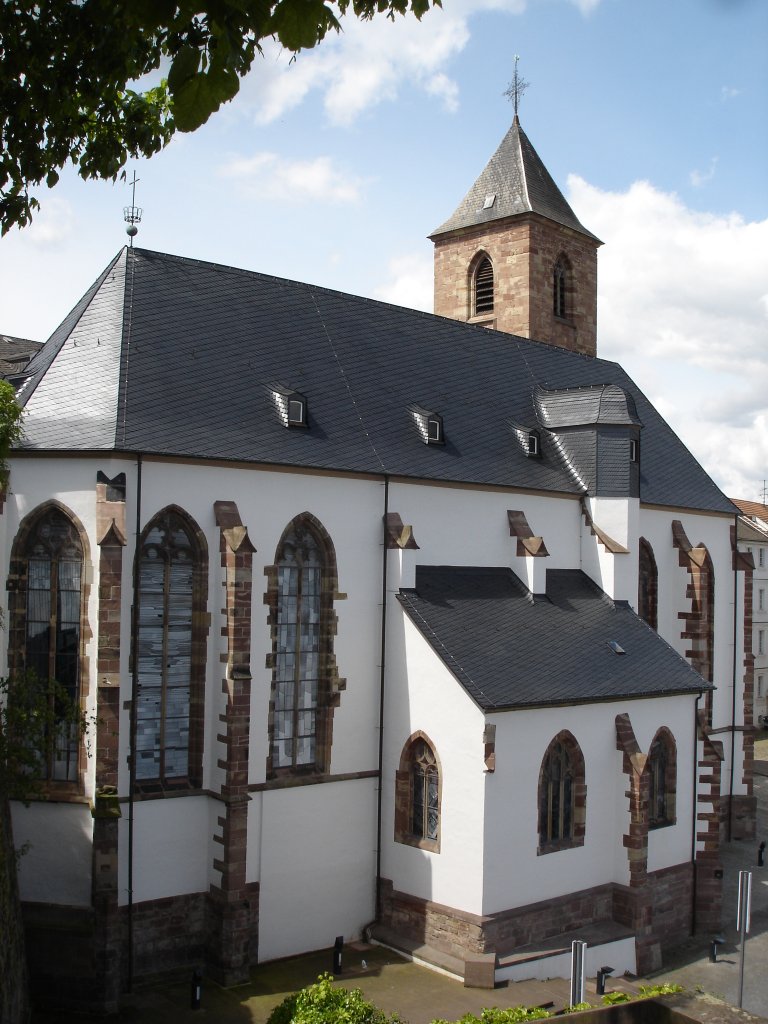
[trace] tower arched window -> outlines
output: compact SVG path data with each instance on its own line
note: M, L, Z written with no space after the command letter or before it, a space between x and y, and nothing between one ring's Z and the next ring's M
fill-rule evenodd
M284 533L277 550L275 567L267 571L273 579L268 598L272 606L273 642L273 675L268 773L271 777L288 772L327 772L330 764L333 710L345 683L337 678L333 648L334 625L333 600L336 593L336 565L334 548L327 533L313 516L307 512L293 520Z
M47 726L40 757L40 771L47 781L76 784L79 780L80 733L69 712L79 710L83 687L83 642L88 629L85 618L84 533L61 506L51 504L34 513L23 522L15 541L11 564L10 640L9 661L12 676L26 676L25 686L40 686L50 705L52 720L57 723L49 735ZM62 697L68 707L62 710Z
M441 770L435 747L423 732L419 732L410 737L403 749L396 778L395 841L439 853L441 788Z
M489 257L485 256L479 260L474 273L474 305L473 314L478 315L493 312L494 308L494 276L493 267Z
M561 318L566 318L568 314L567 294L568 292L568 278L569 270L567 262L564 256L560 256L555 263L553 270L553 312L556 317Z
M543 758L539 779L539 853L547 853L584 844L586 792L583 755L577 742L569 732L563 730L550 744Z
M654 829L674 824L676 819L676 745L673 737L667 728L661 728L653 741L648 755L647 768L649 779L649 828Z
M202 785L202 746L204 703L205 645L202 623L205 600L206 560L201 536L189 518L177 508L167 508L153 518L142 534L138 562L138 630L137 645L138 695L136 714L136 780L142 788L190 786Z
M638 589L638 604L637 609L639 617L656 631L657 625L658 575L656 562L652 547L647 540L641 538L639 544Z

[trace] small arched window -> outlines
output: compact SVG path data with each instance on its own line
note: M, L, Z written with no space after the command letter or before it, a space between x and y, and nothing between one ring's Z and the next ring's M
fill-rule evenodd
M655 630L657 629L657 611L658 577L657 567L652 547L644 538L640 538L639 547L638 602L637 608L639 617Z
M337 588L335 552L330 537L316 518L305 512L292 521L284 532L276 553L275 566L267 570L271 580L268 594L273 628L273 679L270 711L268 775L274 777L279 774L329 771L331 749L333 711L345 681L338 679L333 651L335 624L333 601Z
M74 521L59 506L49 506L22 524L14 548L11 573L19 581L11 606L11 643L10 658L12 674L28 674L28 681L46 689L55 720L60 722L53 735L46 738L40 766L43 777L50 781L74 783L78 781L79 732L76 726L61 722L57 694L65 695L74 710L80 707L84 603L83 598L84 549L80 533Z
M674 824L676 819L676 745L673 737L667 728L661 728L655 737L650 749L646 769L649 776L649 828L654 829Z
M492 263L488 257L484 256L477 265L474 275L474 315L478 315L493 312L494 308L494 275Z
M583 844L584 836L586 789L585 785L583 756L577 742L569 732L563 731L551 742L542 761L539 780L539 853L546 853Z
M204 599L205 561L198 531L180 510L169 508L159 513L143 531L140 546L138 568L138 699L136 713L136 781L148 788L159 786L201 785L204 674L205 670L204 639L200 634Z
M423 733L417 733L409 739L402 752L396 779L395 841L439 853L441 787L441 777L439 761L434 746Z
M555 317L562 318L566 318L568 311L567 305L568 275L568 267L564 256L560 256L556 262L553 269L553 312Z

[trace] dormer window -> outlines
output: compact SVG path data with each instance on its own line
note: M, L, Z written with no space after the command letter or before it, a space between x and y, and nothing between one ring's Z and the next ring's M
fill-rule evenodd
M413 406L411 411L415 422L424 443L430 445L444 445L444 435L443 420L442 416L437 413L427 410L417 406Z
M298 392L280 385L272 384L270 389L282 423L287 427L308 427L308 405L306 396Z
M474 307L473 314L478 315L493 312L494 308L494 278L493 267L489 258L486 256L481 259L476 268L474 276Z
M629 443L630 445L630 463L637 463L639 460L639 442L637 439L631 438Z
M541 440L539 431L535 430L531 430L528 434L527 441L527 451L526 453L529 458L541 458Z

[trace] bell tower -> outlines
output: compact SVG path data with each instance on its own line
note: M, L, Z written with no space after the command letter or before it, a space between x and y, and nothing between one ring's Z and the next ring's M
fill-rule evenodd
M597 250L602 241L581 225L520 126L517 107L524 84L519 78L515 67L515 78L508 93L515 101L514 121L490 161L450 218L429 236L434 243L434 313L555 345L590 356L596 356Z

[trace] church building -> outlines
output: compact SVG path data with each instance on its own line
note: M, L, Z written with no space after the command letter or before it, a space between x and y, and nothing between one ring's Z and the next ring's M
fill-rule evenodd
M0 547L9 600L2 652L10 676L56 680L97 722L83 739L61 727L45 752L45 798L13 809L22 896L35 991L60 1005L113 1010L125 985L161 972L199 968L224 985L240 983L261 962L333 945L336 936L380 942L476 983L567 975L571 939L587 940L587 975L608 961L619 971L648 972L680 939L721 926L720 839L754 835L751 625L745 611L745 562L736 545L736 510L620 366L597 357L597 239L575 215L515 118L501 145L454 213L435 232L435 316L261 274L135 248L122 249L15 381L26 418L0 517Z

